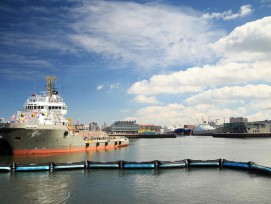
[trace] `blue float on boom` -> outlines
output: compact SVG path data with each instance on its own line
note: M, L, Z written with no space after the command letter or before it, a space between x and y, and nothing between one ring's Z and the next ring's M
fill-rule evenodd
M207 160L200 160L184 159L186 160L172 161L161 161L157 160L145 162L131 162L122 160L113 162L105 162L85 161L79 162L57 163L51 162L43 164L18 164L13 162L11 165L0 165L0 172L16 172L39 171L49 171L51 172L59 170L73 170L80 169L84 170L99 169L122 169L126 170L131 169L154 169L181 168L192 168L203 167L207 168L212 167L221 169L222 168L226 168L247 170L253 172L267 174L271 175L271 167L269 167L258 165L252 162L241 162L231 161L223 159Z

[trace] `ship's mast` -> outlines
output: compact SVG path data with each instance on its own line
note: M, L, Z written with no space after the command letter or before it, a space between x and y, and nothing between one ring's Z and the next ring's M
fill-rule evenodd
M55 82L57 77L54 75L50 75L52 76L46 76L46 83L47 81L46 87L48 95L49 95L51 96L54 90L55 86Z

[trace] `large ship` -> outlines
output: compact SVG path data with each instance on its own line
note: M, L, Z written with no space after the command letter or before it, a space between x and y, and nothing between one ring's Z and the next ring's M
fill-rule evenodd
M200 124L193 129L193 135L207 136L211 136L215 133L219 133L223 132L223 126L219 125L215 125L217 124L213 122L205 122L202 124Z
M125 137L109 137L108 135L104 135L95 137L85 137L69 128L69 121L64 117L67 113L67 106L63 99L56 89L55 84L56 76L47 76L46 79L47 84L46 87L47 91L40 94L32 94L25 103L23 110L19 110L11 117L9 121L1 125L0 130L0 134L9 145L14 155L25 154L57 153L68 152L89 151L99 149L116 148L129 145L129 140Z

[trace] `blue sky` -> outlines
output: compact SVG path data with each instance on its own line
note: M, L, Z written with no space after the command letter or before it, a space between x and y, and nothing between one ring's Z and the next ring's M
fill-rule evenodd
M68 116L75 121L79 118L82 123L94 122L111 124L117 120L136 120L140 124L174 125L194 124L202 120L217 119L221 122L228 121L229 117L247 117L250 121L270 119L271 81L271 0L250 0L246 1L226 0L183 0L135 1L53 0L49 1L45 0L36 1L2 0L0 6L0 116L7 120L17 109L21 109L27 97L34 92L44 91L45 75L57 75L57 88L62 93L68 106Z

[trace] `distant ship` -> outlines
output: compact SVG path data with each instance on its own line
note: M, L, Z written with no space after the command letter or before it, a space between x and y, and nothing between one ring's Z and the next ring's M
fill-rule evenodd
M67 114L67 106L63 99L55 88L55 84L56 76L47 76L46 78L47 86L46 84L47 91L40 94L32 94L27 100L24 105L24 109L16 112L7 123L1 124L0 129L0 134L9 145L14 155L25 154L57 153L68 152L88 151L97 149L116 148L129 145L129 140L125 137L109 137L107 134L100 137L84 137L79 134L76 134L70 129L68 120L63 116Z
M191 135L192 131L192 129L188 128L178 128L174 130L174 133L178 136L187 135Z
M211 136L215 133L218 133L223 132L223 126L214 124L213 122L205 122L202 124L200 124L193 129L193 135L202 135Z

